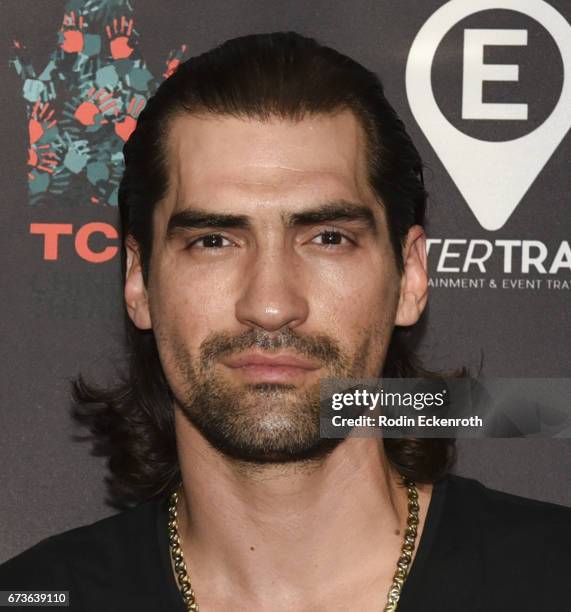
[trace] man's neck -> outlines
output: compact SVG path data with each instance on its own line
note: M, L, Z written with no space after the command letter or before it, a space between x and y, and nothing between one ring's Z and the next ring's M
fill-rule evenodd
M205 612L224 610L329 610L338 609L381 610L398 560L407 518L407 492L389 465L380 440L373 438L350 438L344 441L322 461L303 464L248 466L229 460L213 449L177 409L176 426L184 494L179 504L179 526L186 563L199 604ZM419 487L420 517L418 544L431 494L431 486Z

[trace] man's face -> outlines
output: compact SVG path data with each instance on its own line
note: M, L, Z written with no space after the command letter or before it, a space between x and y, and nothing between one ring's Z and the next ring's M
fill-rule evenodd
M384 211L367 183L364 132L352 112L346 112L308 117L296 123L277 119L267 122L216 116L177 116L171 123L167 139L170 180L168 196L157 205L154 216L154 234L148 285L144 288L135 242L128 242L128 270L125 294L129 315L139 328L153 328L163 368L177 406L216 449L235 458L258 462L282 462L322 456L339 442L319 438L319 379L379 377L394 324L412 324L423 309L422 276L424 237L418 227L404 277L398 275Z

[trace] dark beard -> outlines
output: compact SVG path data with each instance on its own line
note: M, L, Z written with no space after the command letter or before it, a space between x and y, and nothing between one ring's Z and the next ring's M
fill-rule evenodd
M271 339L267 333L251 330L242 336L234 337L218 333L210 335L201 346L199 365L194 367L184 345L174 346L176 366L186 382L183 397L177 397L177 403L186 417L215 449L231 459L257 464L284 463L321 460L334 450L344 439L320 438L320 386L319 381L302 392L295 385L270 383L236 385L215 373L216 360L223 356L252 348L261 348L270 353L285 348L291 348L304 355L318 360L323 366L323 377L340 378L353 378L361 368L366 346L360 347L352 361L342 355L336 343L326 336L304 338L287 328Z

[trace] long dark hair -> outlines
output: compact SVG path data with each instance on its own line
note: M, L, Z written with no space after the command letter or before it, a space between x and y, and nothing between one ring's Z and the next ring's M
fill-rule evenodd
M124 147L125 169L119 191L122 242L122 269L125 274L125 238L130 234L139 244L144 281L148 281L152 240L152 216L155 205L165 195L168 184L165 139L171 118L186 113L227 115L264 121L275 117L296 121L307 115L349 110L355 114L366 134L369 182L386 214L398 271L403 274L402 248L409 228L415 224L424 225L427 198L422 175L422 161L401 120L386 99L378 77L354 60L293 31L238 37L181 64L149 100L137 121L137 126ZM117 507L125 507L172 489L181 478L176 453L172 397L162 368L152 330L140 331L125 315L128 367L113 386L99 387L88 383L80 374L73 382L73 418L90 429L95 454L108 457L110 502ZM449 439L384 439L387 457L398 472L419 482L433 482L446 473L454 460L454 442ZM414 329L394 328L382 376L389 377L443 377L424 368L415 354ZM446 375L466 376L464 369Z

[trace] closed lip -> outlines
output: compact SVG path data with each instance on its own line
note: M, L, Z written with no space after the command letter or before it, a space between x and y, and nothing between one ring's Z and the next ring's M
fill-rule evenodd
M254 353L246 353L230 357L222 360L223 364L229 367L236 368L252 366L273 367L292 367L310 370L318 369L320 366L314 362L305 358L298 356L284 353L273 355Z

